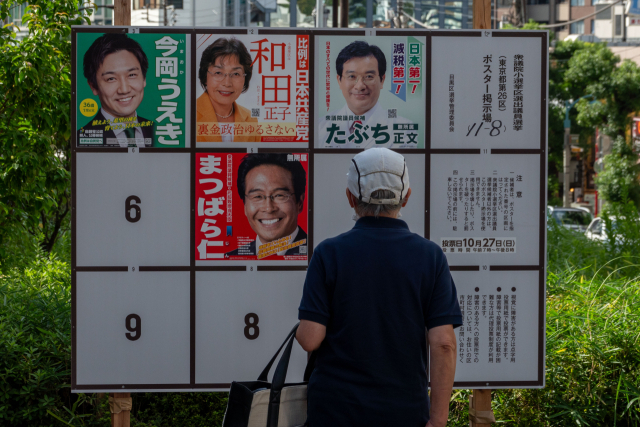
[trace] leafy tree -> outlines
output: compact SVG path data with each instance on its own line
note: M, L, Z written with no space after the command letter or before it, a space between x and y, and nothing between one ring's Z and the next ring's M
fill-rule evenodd
M28 35L19 42L11 23L0 30L0 262L7 256L5 241L25 232L37 237L45 251L49 252L67 223L70 210L70 99L71 95L70 66L71 45L70 41L71 25L80 25L86 18L77 17L79 4L77 0L32 0L27 8L22 23L28 27ZM0 19L5 21L13 7L22 3L14 1L0 2Z
M591 103L584 100L578 104L578 123L589 126L599 126L605 134L614 137L619 136L624 137L631 121L630 114L640 109L640 68L630 60L624 60L620 66L612 69L604 68L599 79L586 85L586 91L593 94L599 102ZM598 68L602 65L593 60L599 57L583 55L582 52L571 59L581 64L575 68L586 74L589 68ZM574 73L570 77L577 77L578 73ZM615 56L617 65L619 58Z
M627 202L632 202L636 207L640 207L640 185L638 182L638 175L640 172L640 165L637 164L638 154L630 145L626 143L624 137L618 136L613 145L612 153L604 157L605 169L596 176L596 183L598 186L599 194L607 201L620 206L629 204Z

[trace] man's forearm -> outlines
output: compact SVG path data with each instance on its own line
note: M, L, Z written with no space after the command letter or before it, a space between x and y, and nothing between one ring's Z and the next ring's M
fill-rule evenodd
M455 374L456 362L456 345L455 336L451 330L454 339L436 343L430 342L430 373L431 393L430 397L431 403L430 422L435 427L444 427L447 422L449 410L449 406Z

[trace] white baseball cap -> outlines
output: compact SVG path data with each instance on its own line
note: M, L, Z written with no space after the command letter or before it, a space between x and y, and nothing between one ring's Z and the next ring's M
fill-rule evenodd
M348 188L352 194L365 203L376 204L399 204L401 199L405 197L409 189L409 178L405 160L403 156L386 148L372 148L357 154L352 160L347 176ZM389 190L395 194L394 199L372 199L371 194L378 190Z

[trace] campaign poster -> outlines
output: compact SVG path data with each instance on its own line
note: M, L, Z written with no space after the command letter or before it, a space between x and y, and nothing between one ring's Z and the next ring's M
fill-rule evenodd
M175 33L169 34L86 33L77 33L76 87L76 106L77 146L114 147L160 147L179 148L184 147L188 132L188 96L186 86L186 77L188 73L188 35Z
M399 148L425 148L425 109L427 77L426 72L426 37L401 36L351 37L337 36L316 36L315 91L316 148L365 148L376 147Z
M195 229L196 261L214 260L307 260L308 208L308 169L309 159L307 153L196 153Z
M309 98L310 83L309 60L309 35L257 35L239 35L197 34L196 39L196 82L196 142L201 143L239 143L297 143L304 146L309 140Z

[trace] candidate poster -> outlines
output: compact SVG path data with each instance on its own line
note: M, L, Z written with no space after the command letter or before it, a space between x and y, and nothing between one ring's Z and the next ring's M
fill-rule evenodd
M308 153L196 153L196 164L195 211L196 217L196 261L215 260L307 260L308 202Z
M188 132L188 96L186 88L186 77L188 73L188 34L175 34L77 33L76 87L77 146L138 147L184 147Z
M196 142L201 143L217 143L219 147L231 142L235 147L239 143L288 143L292 146L306 147L308 141L310 73L309 68L309 36L291 34L283 35L265 34L241 35L197 34L196 39L196 120Z
M336 36L316 36L315 91L316 148L365 148L376 147L399 148L424 148L426 84L426 37L401 36L351 37Z

